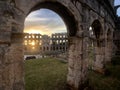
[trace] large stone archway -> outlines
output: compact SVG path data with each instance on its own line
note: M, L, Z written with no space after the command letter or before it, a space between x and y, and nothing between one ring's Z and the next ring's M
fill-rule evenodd
M106 26L105 28L106 23L109 23L113 31L115 26L114 23L114 19L115 17L112 3L109 1L105 1L97 0L93 2L89 0L25 0L3 0L1 1L0 2L0 16L1 14L0 21L0 31L1 29L0 36L0 90L24 90L24 71L23 50L23 45L22 45L24 22L27 15L32 11L42 8L47 8L52 10L59 14L63 19L66 24L69 36L70 45L69 48L69 54L68 61L69 59L67 82L71 89L72 90L80 90L84 89L84 85L87 81L88 77L88 59L89 61L88 54L88 41L90 37L89 34L89 26L92 25L92 22L97 19L101 22L101 25L103 29L103 39L105 35ZM104 67L100 67L99 69L103 68ZM111 11L112 8L112 13ZM105 62L105 57L104 60Z
M103 29L102 25L98 19L97 19L95 20L94 20L91 26L93 33L92 37L94 48L94 54L95 58L93 64L93 70L95 70L99 72L102 72L102 70L104 66L105 52L104 53L105 45L104 47L105 43L105 40L104 42L105 38L103 35Z

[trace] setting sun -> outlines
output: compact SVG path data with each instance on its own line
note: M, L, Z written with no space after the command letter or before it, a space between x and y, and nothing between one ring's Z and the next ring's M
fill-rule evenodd
M24 30L24 33L28 33L39 34L37 33L43 34L43 32L39 30L30 29L28 30Z
M60 16L58 14L51 10L47 9L42 9L35 11L31 13L27 16L25 20L25 24L24 33L29 33L29 34L33 33L34 34L39 34L37 33L44 35L45 35L45 34L50 36L52 33L56 33L57 31L57 33L66 32L66 26L64 22Z
M32 47L32 49L35 49L35 47Z
M34 46L35 46L35 42L31 42L31 45Z

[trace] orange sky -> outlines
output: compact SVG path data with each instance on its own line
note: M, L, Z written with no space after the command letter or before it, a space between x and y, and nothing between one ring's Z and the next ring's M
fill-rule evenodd
M25 24L24 32L27 33L37 33L51 35L53 33L67 32L66 27L63 21L59 15L58 15L54 12L50 10L46 9L42 9L35 11L29 14L26 19Z

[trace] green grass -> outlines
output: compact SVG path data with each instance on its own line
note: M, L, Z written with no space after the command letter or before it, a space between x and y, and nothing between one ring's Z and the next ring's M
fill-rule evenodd
M67 64L63 62L59 61L55 59L47 58L44 59L32 60L25 61L25 82L26 80L25 90L66 90L66 84L67 68Z
M25 79L26 83L25 87L26 89L24 90L67 90L66 84L67 68L67 64L56 59L50 58L43 58L45 59L31 60L25 61ZM107 75L103 75L95 72L94 71L90 71L89 76L89 88L85 90L120 90L120 61L118 60L111 62L114 64L110 64L106 67L108 71Z
M110 76L108 77L107 75L107 77L103 75L98 74L94 72L91 72L90 75L89 85L90 84L89 86L92 87L92 90L120 90L120 80L119 80L116 78Z
M90 85L88 86L92 87L92 90L120 90L120 58L119 60L117 59L113 61L111 62L113 63L108 64L106 67L107 73L104 75L97 73L93 71L90 71L89 76L89 83Z

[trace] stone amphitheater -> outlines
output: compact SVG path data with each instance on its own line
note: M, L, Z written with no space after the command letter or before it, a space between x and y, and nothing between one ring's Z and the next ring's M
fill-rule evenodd
M89 44L91 40L94 44L95 53L94 70L101 72L104 70L104 66L109 62L110 62L112 57L119 56L120 54L120 37L119 39L120 33L120 19L116 14L117 10L120 6L118 6L114 7L114 0L0 0L0 90L25 90L24 74L23 45L23 35L24 23L25 19L30 12L37 10L41 8L44 8L52 10L61 16L65 23L67 27L67 31L69 36L69 40L70 46L69 45L68 68L67 83L71 89L72 90L83 90L83 87L86 82L88 78L88 66L89 56L88 58ZM93 31L92 35L88 32Z

